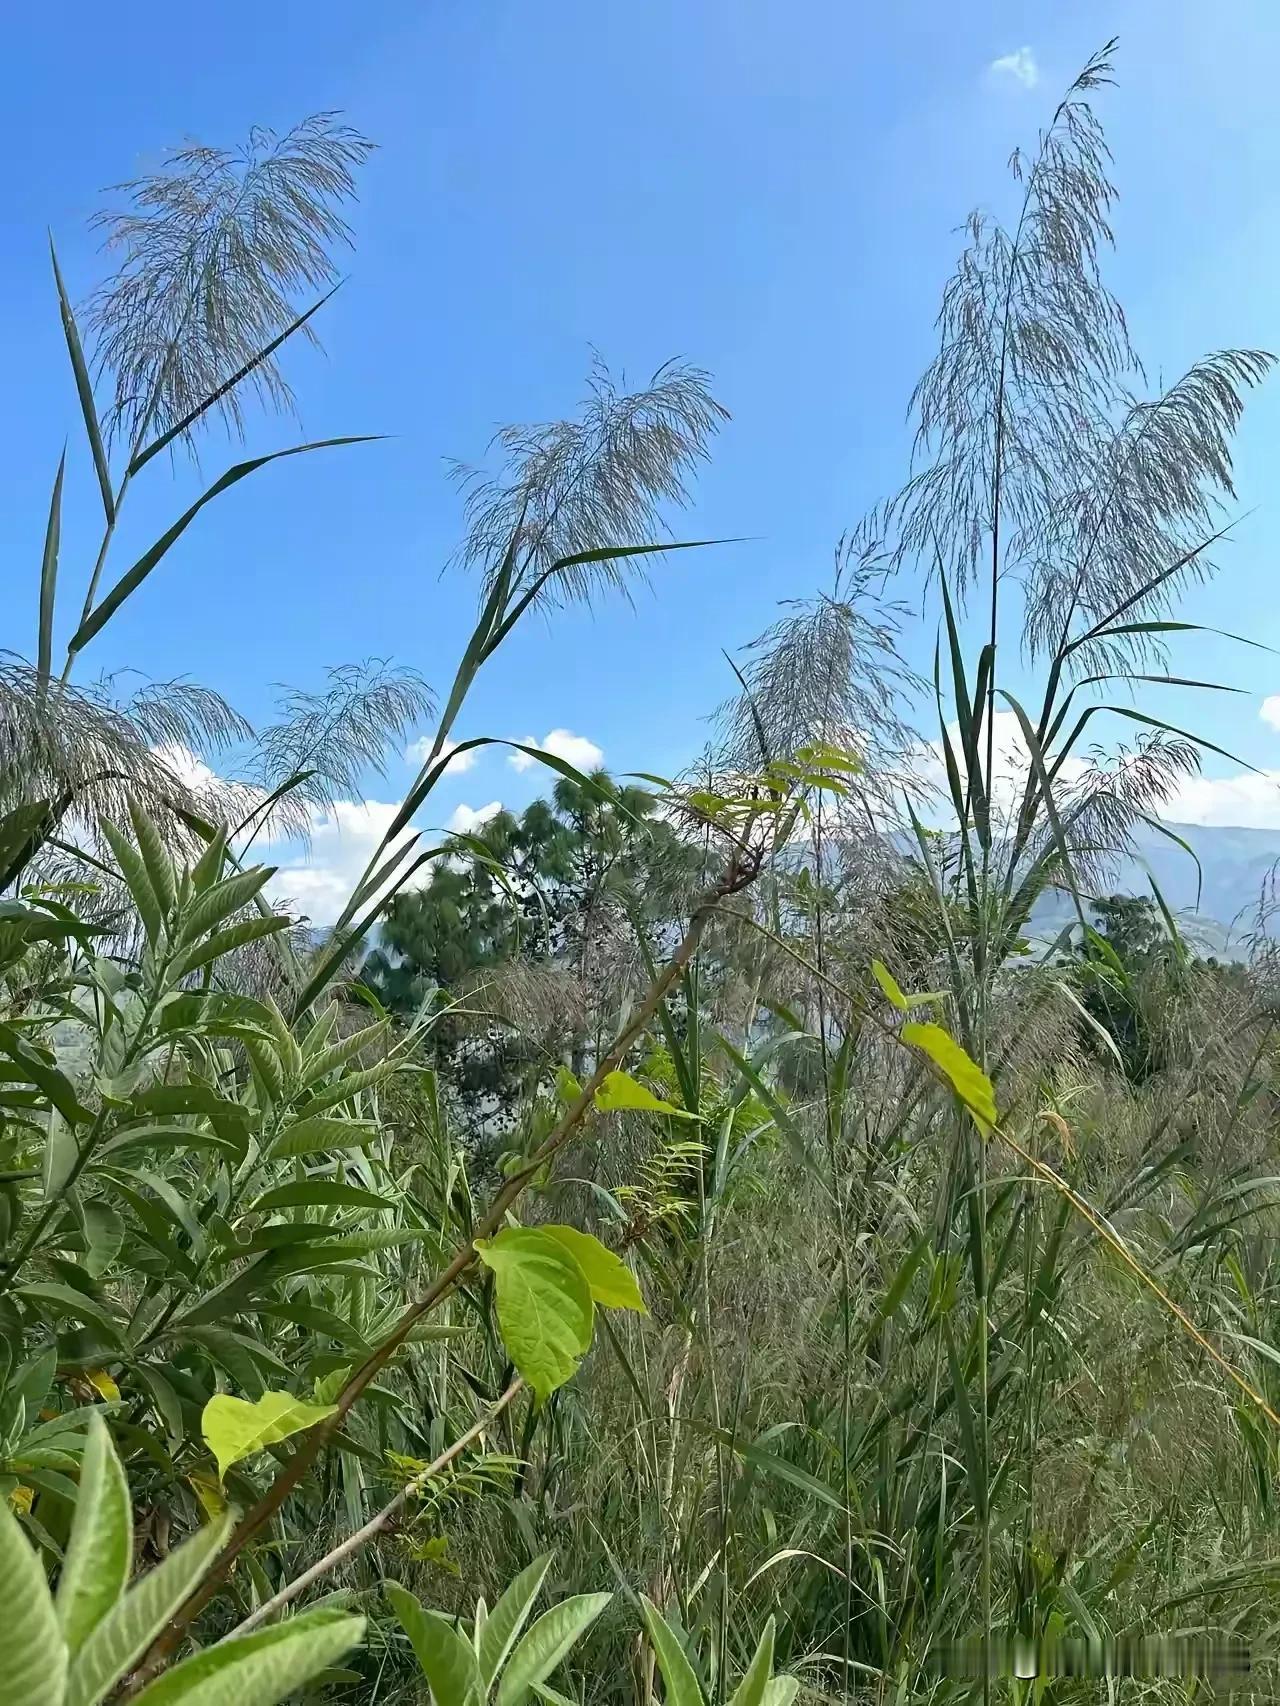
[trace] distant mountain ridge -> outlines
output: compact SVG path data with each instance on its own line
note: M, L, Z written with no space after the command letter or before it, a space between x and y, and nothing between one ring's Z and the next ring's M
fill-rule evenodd
M1122 862L1109 892L1150 896L1152 877L1178 922L1207 949L1245 952L1243 939L1255 928L1260 894L1280 859L1280 830L1170 823L1166 827L1192 849L1201 866L1167 836L1144 824L1136 826L1133 854ZM1045 897L1032 914L1037 933L1066 922L1075 912L1069 897L1056 893Z

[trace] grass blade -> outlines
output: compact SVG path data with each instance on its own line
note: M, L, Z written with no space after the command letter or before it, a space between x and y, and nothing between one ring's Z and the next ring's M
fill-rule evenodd
M53 241L50 235L50 253L59 300L62 322L86 430L94 462L108 526L115 522L115 508L108 464L93 396L92 387L73 311L65 289Z
M332 297L340 287L339 282L265 346L233 375L175 424L134 457L126 471L132 478L157 454L188 429L202 416L279 349L287 339L304 326Z
M80 625L68 647L69 656L74 656L98 633L151 572L205 506L230 487L267 464L284 458L320 449L373 441L377 435L356 435L310 442L263 455L231 467L206 491L116 583L94 610Z
M66 459L65 446L58 464L51 500L44 545L40 589L37 658L37 667L42 693L47 685L51 671L52 638L60 541L62 496Z

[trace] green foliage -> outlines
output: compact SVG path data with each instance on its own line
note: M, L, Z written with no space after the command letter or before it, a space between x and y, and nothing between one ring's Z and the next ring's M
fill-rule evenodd
M983 1136L988 1136L997 1116L994 1095L990 1079L946 1030L937 1024L912 1022L903 1026L900 1034L903 1041L917 1048L929 1058L950 1083L956 1094L968 1109Z
M202 1435L217 1463L219 1476L223 1479L232 1465L327 1419L335 1413L336 1406L309 1404L285 1392L267 1391L253 1403L223 1394L215 1395L204 1408L201 1427Z
M547 1553L523 1570L504 1591L489 1614L481 1601L476 1611L471 1642L442 1615L426 1609L398 1583L387 1583L387 1596L409 1639L438 1706L483 1706L492 1696L498 1706L520 1706L547 1681L610 1602L612 1594L582 1594L558 1602L525 1628L552 1558Z
M589 1035L581 998L593 1009L604 991L596 989L619 932L629 933L637 919L647 931L659 931L680 908L697 871L697 854L668 822L654 815L655 796L637 787L619 787L602 770L590 776L561 778L547 800L535 800L519 818L500 812L473 834L455 837L455 861L437 866L428 885L399 894L388 909L378 945L366 958L361 974L390 1012L411 1016L438 992L455 998L456 1010L445 1009L432 1029L436 1057L458 1095L471 1104L496 1095L509 1114L537 1063L538 1053L521 1047L522 1014L503 998L521 966L555 967L567 984L558 998L544 987L543 1001L556 1000L562 1013L546 1012L549 1042L580 1066Z
M691 1118L695 1116L656 1096L642 1084L625 1072L615 1071L608 1073L595 1093L595 1107L602 1112L635 1111L654 1113L680 1118Z
M0 1504L0 1562L9 1598L9 1614L0 1641L4 1699L14 1706L96 1706L126 1676L165 1620L198 1583L226 1535L226 1525L217 1525L188 1541L134 1587L126 1587L132 1564L130 1496L124 1472L101 1417L92 1416L70 1537L56 1595L51 1596L37 1550L29 1543L7 1505ZM153 1706L210 1706L230 1700L272 1706L325 1669L361 1639L363 1618L316 1610L264 1634L210 1646L154 1678L136 1697Z
M1110 193L1091 97L1109 69L1092 61L1047 129L1006 226L976 221L944 304L942 347L916 396L919 476L840 549L832 591L791 606L733 670L739 686L695 779L631 789L521 746L557 774L550 798L433 846L421 829L453 752L453 730L481 671L527 611L586 594L650 558L658 504L680 496L720 417L697 370L674 368L629 398L602 377L578 420L502 436L503 471L474 487L465 555L482 575L480 610L416 777L325 943L300 943L249 852L270 814L348 797L432 705L418 678L372 664L291 696L245 768L250 791L203 808L156 776L151 748L177 735L152 701L121 722L51 672L55 620L67 583L73 465L58 470L43 532L34 669L0 672L11 754L0 803L0 1379L0 1696L18 1706L99 1706L125 1685L146 1703L263 1704L305 1687L469 1706L617 1702L789 1706L797 1693L955 1700L968 1690L938 1662L958 1638L1056 1642L1186 1626L1266 1641L1275 1597L1280 1059L1273 948L1239 969L1198 960L1162 901L1091 900L1114 853L1196 756L1190 736L1111 693L1211 686L1153 672L1157 649L1194 633L1165 609L1208 552L1236 414L1269 358L1226 351L1156 398L1134 402L1127 337L1099 273ZM57 298L106 529L71 645L73 659L221 508L221 494L287 451L242 459L101 594L122 498L158 455L278 376L276 357L315 315L270 267L271 177L251 165L241 276L197 244L215 313L187 323L144 217L119 286L93 311L108 369L87 360L60 275ZM895 610L876 590L887 568L917 570L940 608L934 683L947 827L886 833L920 752ZM324 250L360 147L323 125L285 145L304 228ZM382 1582L401 1629L340 1667ZM1034 942L1033 908L1057 888L1076 918L1052 945ZM1082 744L1104 715L1139 727L1137 744L1106 757ZM1031 714L1006 694L1004 669L1021 640L1038 698ZM168 168L154 192L175 219L203 224ZM610 1580L639 1602L642 1620L603 1616ZM984 636L969 659L965 611L977 592ZM233 713L207 705L207 727L240 739ZM208 160L220 204L238 167ZM101 411L94 385L133 377Z
M665 1683L668 1706L706 1706L705 1694L676 1631L652 1602L644 1597L641 1604L644 1623ZM795 1678L773 1675L775 1620L769 1617L751 1659L729 1702L729 1706L788 1706L799 1686Z
M506 1226L492 1239L476 1239L475 1247L481 1261L494 1274L499 1330L514 1364L539 1398L546 1398L573 1375L592 1342L595 1304L644 1311L644 1304L631 1272L594 1237L560 1225L531 1228Z
M67 1650L73 1658L105 1614L116 1605L128 1581L132 1563L132 1514L127 1481L100 1415L92 1415L82 1458L76 1505L76 1520L58 1584L55 1607Z

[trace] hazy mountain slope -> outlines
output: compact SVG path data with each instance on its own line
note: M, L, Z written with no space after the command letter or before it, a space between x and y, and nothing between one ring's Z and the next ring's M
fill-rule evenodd
M1111 887L1114 893L1150 895L1152 877L1173 913L1204 937L1206 945L1236 944L1254 927L1260 893L1280 859L1280 830L1170 823L1168 827L1191 847L1200 863L1200 873L1193 859L1169 838L1144 825L1137 826L1134 855L1124 861ZM1038 905L1032 918L1039 934L1074 915L1069 898L1053 894Z

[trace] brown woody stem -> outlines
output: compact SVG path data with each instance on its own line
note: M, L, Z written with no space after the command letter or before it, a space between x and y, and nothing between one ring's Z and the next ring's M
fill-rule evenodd
M248 1634L288 1605L316 1581L329 1573L373 1538L386 1529L408 1501L420 1495L432 1477L448 1466L486 1430L523 1388L524 1381L518 1376L473 1425L424 1469L414 1476L394 1498L366 1523L283 1588L231 1631L231 1637Z

